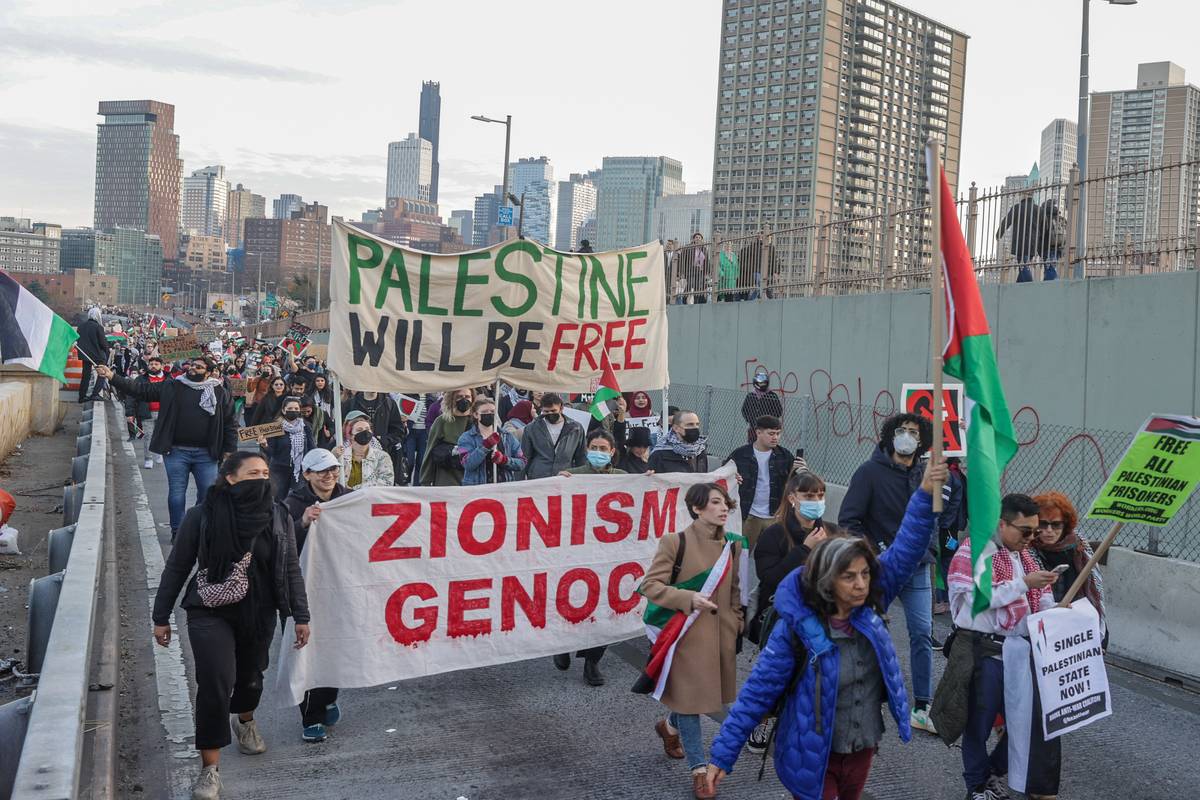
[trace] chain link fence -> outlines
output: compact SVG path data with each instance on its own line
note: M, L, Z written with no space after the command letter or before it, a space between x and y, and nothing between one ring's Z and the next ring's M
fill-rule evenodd
M1084 429L1042 423L1034 410L1027 407L1016 412L1014 426L1019 448L1002 477L1002 491L1035 494L1056 489L1069 497L1082 517L1133 437L1130 432ZM882 423L897 410L891 395L882 392L874 405L858 405L832 397L820 398L791 393L782 396L783 445L794 452L802 448L811 468L829 482L845 485L875 448ZM754 411L745 391L704 386L671 384L669 398L671 406L696 411L708 438L711 464L719 463L735 448L749 441ZM1194 495L1167 526L1160 529L1144 525L1125 526L1117 538L1118 545L1154 554L1190 561L1200 561L1200 502ZM1103 537L1111 525L1105 520L1080 520L1079 533L1093 542Z

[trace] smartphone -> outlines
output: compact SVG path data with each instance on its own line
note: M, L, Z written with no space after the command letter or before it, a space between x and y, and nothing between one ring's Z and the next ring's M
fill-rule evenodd
M1069 565L1061 564L1053 567L1051 571L1060 576L1066 572L1069 568Z
M799 448L796 453L797 458L804 458L804 448Z

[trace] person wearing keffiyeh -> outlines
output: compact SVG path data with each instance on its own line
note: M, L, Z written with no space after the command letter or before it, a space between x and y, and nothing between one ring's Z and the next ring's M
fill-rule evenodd
M269 464L275 500L282 502L296 485L302 480L300 475L303 455L316 447L311 429L300 416L300 399L293 396L285 399L282 405L280 415L277 419L283 426L283 435L270 438L259 436L258 443Z

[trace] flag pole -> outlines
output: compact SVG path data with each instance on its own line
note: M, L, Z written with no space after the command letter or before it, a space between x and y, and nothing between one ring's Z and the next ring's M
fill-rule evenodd
M941 229L942 171L939 139L931 135L926 146L932 157L926 161L934 165L936 173L930 177L930 195L932 258L930 275L931 313L931 362L933 391L932 423L933 430L931 457L934 464L941 462L943 451L943 352L945 341L942 324L945 313L945 293L943 283L943 262ZM940 483L932 499L934 512L939 513L944 509Z
M1096 565L1105 555L1123 526L1123 522L1116 522L1086 564L1057 607L1061 608L1069 606L1090 576Z

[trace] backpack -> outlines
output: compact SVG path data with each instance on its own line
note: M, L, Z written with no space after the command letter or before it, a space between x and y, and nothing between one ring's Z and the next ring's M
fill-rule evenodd
M762 781L765 770L766 760L779 725L779 720L787 700L794 692L809 665L808 650L793 630L790 634L790 640L796 665L786 687L776 700L770 712L769 717L774 717L777 721L771 728L766 745L763 751L757 780ZM767 611L772 617L771 626L778 618L772 605ZM818 685L815 691L820 692L822 688ZM764 643L769 639L762 637Z

